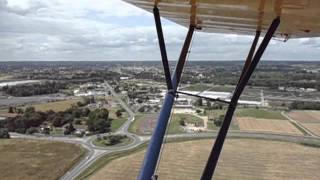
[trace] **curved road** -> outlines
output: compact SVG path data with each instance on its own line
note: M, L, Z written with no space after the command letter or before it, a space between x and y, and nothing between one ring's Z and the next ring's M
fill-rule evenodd
M59 179L64 180L70 180L75 179L78 175L85 170L93 163L98 159L109 153L123 151L131 149L136 147L149 140L151 136L140 136L127 132L130 125L134 120L134 113L120 97L116 94L111 86L106 82L104 84L106 88L108 88L113 96L117 99L120 105L127 111L129 115L128 120L113 134L124 134L128 136L133 139L132 143L128 145L123 146L111 147L99 147L95 146L92 142L96 136L91 136L83 138L67 137L56 137L40 135L24 135L15 133L11 133L11 137L14 138L42 139L46 140L59 141L78 144L81 145L88 150L86 156L76 165L63 176ZM228 133L228 137L235 138L252 138L273 140L286 141L297 143L303 143L320 144L320 138L312 136L300 136L268 133L235 131L231 131ZM197 133L177 134L169 135L166 137L170 139L181 138L211 138L214 140L217 134L217 131L213 132L207 133Z

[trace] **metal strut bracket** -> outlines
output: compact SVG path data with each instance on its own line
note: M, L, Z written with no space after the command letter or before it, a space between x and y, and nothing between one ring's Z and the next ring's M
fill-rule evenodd
M173 88L172 82L171 79L170 69L169 65L168 60L165 43L163 33L161 22L161 20L159 10L157 6L154 6L153 12L154 14L154 16L157 32L159 44L162 60L165 76L166 81L168 90L172 90Z
M242 76L239 81L228 108L222 125L220 129L217 137L211 151L206 165L202 175L201 180L211 180L213 175L220 155L230 124L239 99L250 78L259 62L263 54L269 43L280 23L280 17L276 17L278 18L274 19L267 32L260 46L251 61L250 54L249 53L247 61L250 61L249 65L245 66L243 70ZM253 43L252 47L256 46L253 44L256 43L258 38L256 37ZM252 49L250 52L253 53ZM261 33L256 33L259 34Z
M170 118L172 108L174 103L176 91L180 81L182 72L188 55L191 42L195 28L194 26L190 26L177 64L175 70L174 74L170 78L170 74L168 62L161 25L159 12L157 7L154 8L155 19L157 27L159 42L165 74L167 82L168 90L163 103L157 122L156 126L153 133L146 153L144 159L138 178L140 180L151 180L154 176L155 171L163 141L165 134L169 118Z

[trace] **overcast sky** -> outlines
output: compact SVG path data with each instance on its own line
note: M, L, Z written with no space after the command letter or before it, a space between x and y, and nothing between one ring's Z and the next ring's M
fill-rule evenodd
M153 17L152 14L121 1L122 0L0 0L0 61L15 61L38 60L44 61L61 60L70 61L83 60L87 61L122 60L159 60L160 58ZM243 60L246 56L253 37L247 36L228 35L220 34L209 34L197 32L194 41L190 57L191 60ZM308 39L290 40L286 43L276 41L272 41L263 58L270 60L320 60L320 38L316 39ZM187 29L168 21L164 20L163 24L168 53L170 60L177 60Z

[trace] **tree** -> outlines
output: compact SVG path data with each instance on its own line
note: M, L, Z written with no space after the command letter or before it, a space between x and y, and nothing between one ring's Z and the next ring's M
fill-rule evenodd
M137 101L139 104L143 103L143 100L140 98L138 98Z
M211 102L209 101L207 101L207 107L211 108L209 107L211 107Z
M62 117L60 116L54 116L52 120L52 125L55 127L61 127L62 125Z
M14 113L14 109L11 105L8 110L8 113Z
M26 132L27 134L31 134L38 133L39 132L37 128L33 127L29 127L31 128L28 128Z
M220 115L218 118L214 118L214 124L218 127L220 127L222 124L224 120L225 116L224 115Z
M108 110L103 108L104 109L97 109L93 111L90 112L88 120L86 122L89 131L99 133L105 133L110 131L111 122L109 118L108 117L109 113Z
M116 111L116 115L118 118L122 116L122 111L120 109Z
M141 113L145 112L145 107L143 106L141 107L137 110Z
M0 128L0 139L5 138L10 138L10 135L8 129L4 128Z
M185 119L186 118L181 118L179 122L180 125L182 126L186 126Z
M19 108L17 110L16 108L16 113L19 114L23 114L24 113L23 109Z
M81 114L82 114L82 110L75 106L76 107L72 107L72 114L74 118L80 118Z
M86 107L87 108L83 108L82 110L82 114L81 112L82 116L84 116L85 117L89 115L90 111L90 109Z
M201 98L198 98L196 102L195 103L196 106L203 106L203 102Z
M96 120L96 126L95 124L96 128L96 131L99 133L106 133L110 131L110 127L111 125L110 121L108 121L104 119L100 119Z
M24 113L26 114L30 114L35 112L35 108L32 106L30 106L26 108Z
M65 129L64 134L67 135L71 134L76 130L71 122L70 124L69 122L69 125L65 127Z
M77 119L73 122L77 125L81 125L82 122L81 119Z
M120 92L120 87L117 85L114 89L114 90L116 93L120 93L121 91Z

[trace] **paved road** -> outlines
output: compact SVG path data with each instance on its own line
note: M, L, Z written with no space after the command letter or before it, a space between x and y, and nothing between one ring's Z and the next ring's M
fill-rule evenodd
M147 141L152 137L148 136L140 136L127 132L130 125L134 120L134 114L132 111L121 99L114 91L112 87L105 81L105 86L109 89L111 93L118 101L121 106L127 111L129 115L128 119L114 134L125 134L134 140L132 143L128 145L115 147L99 147L95 146L92 142L96 136L91 136L83 138L67 137L55 137L40 135L41 136L29 135L24 135L15 133L11 133L11 137L14 138L42 139L48 140L65 142L78 144L81 145L88 150L88 151L84 159L71 169L62 177L59 179L64 180L73 180L82 172L98 159L107 154L112 152L116 152L128 150L136 147ZM228 137L235 138L249 138L266 139L273 140L286 141L298 143L305 143L320 144L320 138L311 136L301 136L278 134L264 133L260 133L237 131L231 131L228 133ZM214 139L217 135L217 130L209 133L191 133L168 135L167 138L169 139L184 138L210 138Z
M107 82L105 80L104 84L107 89L111 92L112 96L114 96L118 102L122 107L124 109L125 109L129 116L128 121L125 122L117 131L117 133L127 133L128 131L128 129L132 121L134 121L134 114L133 112L128 106L114 90L111 85Z
M92 144L92 137L86 138L78 138L60 137L38 136L24 135L12 133L11 136L14 138L18 138L39 139L57 141L80 144L80 145L89 150L88 151L85 158L62 177L59 179L64 180L69 180L74 179L82 172L98 159L107 154L113 152L128 150L134 148L138 146L144 142L149 140L151 136L142 136L140 137L135 135L133 136L129 135L134 139L132 144L120 147L107 148L105 147L97 147ZM262 133L246 132L236 131L232 131L228 133L228 138L252 138L259 139L274 140L290 142L299 143L303 143L320 144L320 138L316 137L306 136L301 136L278 134ZM182 134L168 135L167 137L168 139L187 138L210 138L214 139L217 135L217 132L212 132L210 133L198 133Z
M91 137L82 139L82 138L55 137L41 136L35 136L16 134L11 134L13 138L43 139L48 140L65 142L72 143L80 144L88 150L85 158L62 177L59 179L64 180L70 180L74 179L82 172L98 159L107 154L112 152L116 152L128 150L134 148L147 141L152 137L148 136L142 136L140 137L135 135L131 138L134 138L134 142L132 144L120 147L107 148L105 147L97 147L93 145L91 141ZM270 140L274 140L290 142L299 143L303 143L320 144L320 138L316 137L306 136L300 136L280 134L263 133L247 132L235 131L231 131L227 134L229 138L249 138ZM200 133L180 134L168 135L167 138L170 139L175 139L182 138L180 139L191 138L210 138L214 139L217 135L217 132L213 132L209 133Z
M134 114L133 112L121 98L114 90L109 83L105 81L104 84L107 89L111 92L112 96L114 96L118 102L122 107L128 114L129 115L128 120L113 134L124 134L128 136L134 140L131 144L123 146L111 147L99 147L95 146L92 142L95 138L95 136L88 137L83 143L82 141L82 145L88 149L88 151L87 155L82 161L69 171L62 177L61 176L61 180L67 180L74 179L82 172L86 169L94 162L101 157L109 153L114 152L128 150L136 147L143 143L142 138L128 132L128 129L130 125L134 120ZM101 134L104 135L108 135L106 134Z

